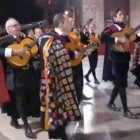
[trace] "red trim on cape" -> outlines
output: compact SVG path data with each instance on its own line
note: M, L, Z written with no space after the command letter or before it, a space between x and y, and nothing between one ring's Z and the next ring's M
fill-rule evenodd
M1 58L0 60L0 103L5 103L10 101L10 98L6 84L5 77L4 69L3 68Z

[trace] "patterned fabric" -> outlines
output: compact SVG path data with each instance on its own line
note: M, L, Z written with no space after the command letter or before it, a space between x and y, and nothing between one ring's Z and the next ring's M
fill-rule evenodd
M45 129L56 129L58 125L62 125L68 121L73 121L78 120L81 118L80 111L78 105L75 88L73 81L72 69L71 68L70 58L68 52L64 47L64 44L62 44L61 40L57 39L53 41L52 46L47 50L49 51L44 53L48 54L46 58L45 59L45 69L42 74L42 78L41 95L42 105L44 106L45 112Z
M138 65L140 65L140 45L139 41L136 45L134 52L134 55L132 61L132 65L130 69L131 72L135 72L135 70L136 70Z
M140 42L138 42L134 51L134 57L133 58L134 64L139 65L140 65Z

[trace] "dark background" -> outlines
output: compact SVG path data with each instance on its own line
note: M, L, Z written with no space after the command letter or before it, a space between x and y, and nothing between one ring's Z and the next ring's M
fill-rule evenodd
M13 17L17 19L21 23L26 23L34 21L37 21L42 19L44 15L43 14L43 10L38 6L37 5L35 1L36 0L0 0L0 25L4 25L5 21L10 17Z
M48 0L0 0L0 25L4 25L5 21L10 17L14 17L15 18L22 24L28 23L45 19L52 20L54 14L58 12L64 11L65 9L69 7L69 5L72 5L72 0L52 0L52 5L48 5Z

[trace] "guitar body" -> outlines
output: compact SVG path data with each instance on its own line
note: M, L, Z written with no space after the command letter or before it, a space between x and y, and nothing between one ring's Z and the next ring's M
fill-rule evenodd
M72 66L76 66L79 65L84 57L84 52L88 50L88 49L92 49L93 52L95 50L95 46L97 49L97 45L92 43L93 44L85 45L81 43L81 44L72 43L70 42L66 44L65 47L68 51L75 51L79 52L79 56L76 58L71 60L71 64Z
M130 50L130 42L133 42L136 38L136 34L134 33L130 35L128 34L130 33L134 31L130 28L128 27L124 28L121 32L114 33L113 32L112 37L116 38L114 37L119 37L117 38L121 37L126 36L127 37L127 38L125 43L123 43L117 42L113 47L114 51L123 52L129 52ZM128 38L127 35L128 35L129 35Z
M22 40L20 44L22 45L20 46L26 47L30 46L32 43L33 42L35 41L29 38L26 38ZM38 46L36 44L34 45L30 48L29 49L31 53L32 56L36 55L38 51Z
M39 46L36 45L32 46L32 48L30 48L26 51L24 56L23 57L15 56L14 56L7 58L8 63L10 63L13 67L20 68L24 67L28 64L31 57L32 56L36 55L38 51L38 47ZM27 47L34 41L28 38L27 38L23 40L22 41L20 44L13 44L8 46L8 48L10 48L14 50L23 49L25 47L29 48Z

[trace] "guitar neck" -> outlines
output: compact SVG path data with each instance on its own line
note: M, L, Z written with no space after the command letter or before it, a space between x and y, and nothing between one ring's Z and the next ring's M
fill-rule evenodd
M33 40L33 41L28 47L30 50L36 43L37 45L38 40L39 39L37 39Z
M82 53L84 53L86 50L94 47L97 46L96 44L92 43L93 44L88 44L87 46L82 48L80 51Z
M80 30L80 32L84 32L82 31L87 28L85 27L90 24L92 24L90 23L94 20L93 19L89 19L86 23Z
M138 30L140 29L140 25L139 25L135 27L130 33L126 34L127 37L131 36L133 34Z

